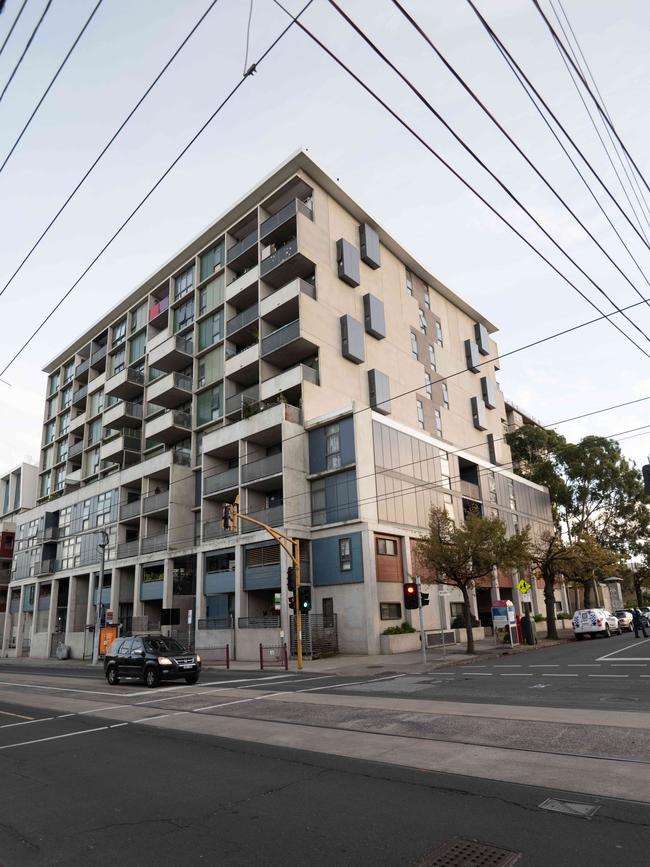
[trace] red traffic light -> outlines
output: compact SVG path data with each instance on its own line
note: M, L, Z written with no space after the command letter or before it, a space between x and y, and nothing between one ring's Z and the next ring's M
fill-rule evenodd
M409 594L414 594L416 591L415 585L409 584L410 585L406 585L406 592Z
M418 609L418 592L416 583L411 582L403 584L404 603L404 607L408 610Z

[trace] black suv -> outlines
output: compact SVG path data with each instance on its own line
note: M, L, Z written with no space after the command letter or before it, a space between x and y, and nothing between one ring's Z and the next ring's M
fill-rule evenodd
M104 672L109 685L117 685L121 678L134 678L143 679L146 687L156 687L162 681L184 678L188 684L194 684L198 681L201 668L200 657L187 650L173 638L154 635L137 636L120 638L113 641L104 659Z

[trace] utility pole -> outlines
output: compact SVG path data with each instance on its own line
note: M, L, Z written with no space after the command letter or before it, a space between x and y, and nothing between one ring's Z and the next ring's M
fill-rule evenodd
M417 587L418 606L420 633L422 661L426 666L427 660L425 637L423 611L421 591L421 576L416 574L415 579Z
M107 531L101 530L102 542L98 546L101 550L98 597L96 612L95 632L94 636L92 665L97 665L99 658L99 649L101 622L103 588L104 582L105 560L105 553L109 538Z

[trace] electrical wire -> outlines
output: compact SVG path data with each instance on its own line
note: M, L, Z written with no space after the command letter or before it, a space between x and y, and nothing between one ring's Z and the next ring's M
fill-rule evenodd
M81 281L131 221L183 157L242 86L246 80L252 76L258 67L274 49L295 22L299 24L298 19L315 0L309 0L300 11L262 53L258 59L241 77L198 130L190 139L136 206L84 269L79 276L66 291L1 371L1 377L30 344L44 326L70 295Z
M245 55L243 71L245 73L248 68L248 62L249 50L250 38L251 26L253 11L254 0L250 0L249 10L246 31Z
M30 47L33 40L49 10L52 0L47 0L45 7L28 40L24 49L14 67L4 87L0 93L0 102L2 101L8 88L21 65Z
M506 225L554 271L586 301L600 313L606 316L611 325L647 357L650 357L647 352L610 318L614 313L607 315L527 238L510 222L455 169L411 126L393 109L365 82L301 22L297 22L298 27L307 35L332 59L343 69L443 165L491 211ZM549 238L567 257L572 259L515 197L502 182L495 178L498 182ZM600 292L605 295L618 312L622 312L602 288L594 283ZM273 0L287 15L291 15L278 0ZM490 171L475 154L475 158L490 174ZM637 324L632 322L636 330L641 330ZM650 339L645 333L641 332L646 339ZM441 119L442 124L446 125L445 121ZM580 271L580 266L574 263ZM623 314L629 321L629 317Z
M84 24L40 98L21 131L8 152L0 166L0 173L1 173L20 142L50 90L54 84L90 23L104 0L98 0Z
M0 290L0 297L5 292L30 258L71 201L142 104L200 26L219 0L211 0L208 6L136 102L72 190L18 265Z
M0 56L1 56L23 12L27 4L27 0L23 0L22 4L0 48Z

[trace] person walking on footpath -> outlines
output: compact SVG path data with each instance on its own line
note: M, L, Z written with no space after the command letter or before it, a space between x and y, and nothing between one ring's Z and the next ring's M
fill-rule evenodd
M635 638L639 638L639 631L642 631L643 637L648 639L648 634L646 633L644 619L639 609L635 608L633 611L633 625L635 636Z

